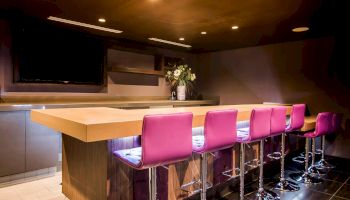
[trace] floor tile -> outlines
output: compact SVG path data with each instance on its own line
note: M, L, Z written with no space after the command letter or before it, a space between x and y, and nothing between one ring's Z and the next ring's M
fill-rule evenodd
M332 195L342 186L342 183L334 181L324 180L324 182L319 184L306 186L308 188L312 190L313 190L325 193Z
M335 196L347 198L350 198L350 185L348 184L344 184L346 185L343 185L340 189L335 195Z
M14 185L8 187L0 188L0 200L68 200L62 193L62 188L60 184L61 182L61 176L62 178L61 172L55 174L55 176L51 177L20 184Z
M350 199L336 196L334 196L329 200L350 200Z
M335 200L350 200L350 172L347 168L350 164L349 160L334 158L330 158L330 162L331 162L337 165L335 169L329 171L325 178L326 178L323 184L306 186L299 183L301 190L297 192L282 192L272 189L279 180L279 170L266 168L264 171L264 186L266 190L271 189L279 195L281 200L326 200L330 199ZM55 176L25 183L2 188L0 188L0 200L69 200L62 193L62 187L60 184L62 181L62 175L59 171ZM258 187L257 173L250 177L246 177L245 195L246 199L255 199L256 192ZM239 199L238 186L236 186L230 190L235 192L219 199L221 200L232 200ZM286 172L286 176L296 170L302 170L304 166L293 164L290 160ZM348 184L343 185L346 180ZM270 171L275 171L275 174ZM196 200L200 198L195 197Z
M333 196L328 194L327 194L312 190L308 189L304 189L299 192L292 198L289 200L327 200L331 198Z
M337 181L343 183L350 177L350 174L346 172L340 171L338 171L336 169L329 171L324 177L325 179Z

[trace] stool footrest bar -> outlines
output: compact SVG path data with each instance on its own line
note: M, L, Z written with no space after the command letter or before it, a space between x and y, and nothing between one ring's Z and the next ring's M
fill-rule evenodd
M282 152L274 152L269 154L268 153L267 157L274 160L277 160L281 159L282 154L280 153Z
M305 163L305 158L300 156L299 156L292 158L292 161L298 163L302 164Z
M222 176L223 175L229 178L230 179L240 176L240 171L242 171L238 168L234 168L236 169L232 169L222 172ZM235 174L237 175L232 175L233 170L234 171L236 172ZM248 172L249 171L245 171L244 174L247 174Z

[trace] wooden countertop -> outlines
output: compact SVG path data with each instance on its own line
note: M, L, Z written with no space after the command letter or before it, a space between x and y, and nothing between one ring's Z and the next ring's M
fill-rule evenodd
M309 131L315 129L316 124L316 120L317 116L306 116L304 121L304 125L302 129L300 130L303 131Z
M238 116L238 120L240 121L249 119L251 111L254 108L271 107L271 105L255 104L251 104L247 105L231 105L209 106L188 107L170 108L146 109L128 110L102 107L90 108L71 108L39 110L37 109L31 111L31 119L34 121L85 142L89 142L106 140L130 136L141 135L143 116L150 114L163 114L168 113L191 112L193 113L193 127L203 126L206 112L213 110L228 109L236 109L239 111ZM288 109L286 114L290 114L291 106L286 106Z
M73 108L94 107L106 107L125 108L140 107L165 106L189 106L212 105L217 105L219 101L215 100L190 100L182 101L160 100L117 100L115 101L104 101L72 102L59 102L49 103L51 102L43 103L0 103L0 111L13 111L28 110L37 109L60 108Z

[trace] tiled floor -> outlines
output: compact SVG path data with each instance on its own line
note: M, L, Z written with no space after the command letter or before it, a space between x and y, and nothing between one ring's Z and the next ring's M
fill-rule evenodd
M65 200L69 199L62 194L61 189L61 172L57 172L55 176L34 181L30 182L2 188L0 188L0 200Z
M279 195L281 200L345 200L350 199L350 160L343 159L337 158L328 158L329 162L338 166L334 169L329 171L324 177L324 182L320 184L307 186L300 183L301 190L297 192L286 192L282 193L273 189L273 187L276 183L278 179L278 175L274 176L264 176L273 178L265 178L264 180L266 188L271 190L275 192ZM245 188L246 192L246 200L255 199L256 190L257 186L257 180L252 183L247 185ZM292 164L290 161L287 165L287 169L286 173L289 174L298 169L303 169L303 166L299 166ZM238 199L238 193L233 193L221 199L222 200L233 200Z
M330 170L324 178L324 183L316 185L304 186L300 183L301 190L297 192L289 192L281 193L274 190L275 192L279 194L282 200L343 200L350 199L350 160L335 158L329 158L329 162L336 165L337 169ZM39 180L3 188L0 188L0 200L69 200L61 193L61 172L59 172L53 177L47 178ZM268 170L264 171L266 177L264 181L267 189L272 189L275 184L279 174L270 173ZM246 192L246 199L255 199L255 194L257 186L257 181L247 184L245 188ZM298 169L302 169L304 166L297 166L290 162L286 162L287 170L287 174ZM220 199L223 200L233 200L238 199L239 193L233 193ZM276 172L279 170L274 170L272 171Z

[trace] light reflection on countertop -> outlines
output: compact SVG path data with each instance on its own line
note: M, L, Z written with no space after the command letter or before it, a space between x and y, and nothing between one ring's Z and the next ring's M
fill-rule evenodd
M174 100L176 101L168 100L148 100L126 101L120 100L122 101L113 101L79 102L45 103L0 103L0 111L22 111L34 109L39 109L62 108L68 108L91 107L104 107L125 108L142 108L162 106L189 106L212 105L217 105L219 102L216 100L190 100L180 101Z

